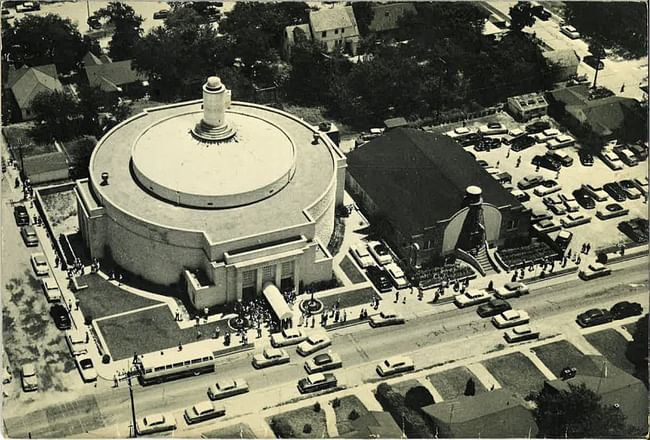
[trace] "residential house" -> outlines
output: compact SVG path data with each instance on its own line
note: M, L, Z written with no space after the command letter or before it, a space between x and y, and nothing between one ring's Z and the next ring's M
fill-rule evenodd
M339 435L343 438L395 438L393 439L402 438L403 434L402 431L393 418L390 413L379 411L370 411L353 420L346 420L352 429Z
M548 66L552 69L553 81L556 82L560 82L565 81L577 75L578 67L580 63L580 58L574 49L562 49L560 50L552 50L543 52L542 54Z
M371 3L371 9L373 13L373 17L368 27L369 31L375 33L384 33L393 31L399 28L400 19L408 14L416 14L416 9L413 3L407 2L375 3Z
M84 57L84 69L88 83L92 87L98 87L103 91L110 93L116 93L131 96L138 96L144 93L148 84L146 76L134 69L132 65L132 60L126 60L114 62L107 56L98 57L90 53Z
M323 8L316 11L311 11L309 15L309 22L313 40L319 42L327 53L331 53L337 50L341 50L353 56L356 55L360 37L356 20L351 6L333 6L335 7Z
M548 104L543 94L533 93L521 95L507 98L506 108L514 118L520 121L527 121L534 118L543 116L547 114Z
M534 438L538 430L533 414L526 405L525 401L508 389L504 388L482 393L472 396L462 396L453 400L436 403L422 408L425 417L429 417L438 430L438 436L442 438Z
M32 184L39 184L49 182L64 180L69 179L69 164L64 152L60 151L54 151L37 155L25 157L23 161L23 171L26 177L29 178Z
M56 91L63 92L63 86L59 80L57 70L54 64L49 64L40 66L30 67L25 66L18 69L13 69L8 72L6 88L10 89L16 106L20 113L22 120L29 120L35 117L31 107L33 99L41 92L52 92Z

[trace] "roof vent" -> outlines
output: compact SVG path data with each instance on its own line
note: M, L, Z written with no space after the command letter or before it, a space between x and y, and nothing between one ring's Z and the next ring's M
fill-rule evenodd
M102 186L107 186L109 183L109 173L107 172L102 172L101 175L102 182L101 183Z

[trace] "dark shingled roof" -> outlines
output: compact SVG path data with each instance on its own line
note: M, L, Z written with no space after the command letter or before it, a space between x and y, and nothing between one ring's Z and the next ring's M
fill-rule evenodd
M22 109L28 108L37 94L44 92L63 91L63 87L58 79L57 70L53 63L48 65L37 66L29 68L24 66L19 69L13 69L8 72L7 87L11 88L12 92L19 107Z
M92 65L86 65L85 70L90 85L94 87L98 87L107 92L117 91L117 87L128 84L146 80L146 77L133 69L131 60L124 60L115 62L107 62L100 64Z
M452 217L462 206L466 188L471 185L479 186L483 191L484 202L498 206L520 206L519 202L481 167L474 158L449 137L406 128L396 128L354 150L348 154L348 172L364 190L390 222L401 232L413 235L422 233L424 228Z
M29 177L37 174L64 169L68 169L68 164L67 159L64 153L59 151L47 153L26 157L24 160L24 168L25 174Z

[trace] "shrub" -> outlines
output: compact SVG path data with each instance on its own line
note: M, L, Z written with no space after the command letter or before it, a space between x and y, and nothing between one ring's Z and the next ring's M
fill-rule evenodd
M307 423L306 423L303 428L303 433L308 434L312 432L312 428L311 424Z
M92 321L93 321L92 315L88 314L90 315L85 316L84 319L84 323L87 327L88 326L92 325Z
M104 354L102 357L102 362L103 364L107 364L110 363L111 359L110 355L108 354Z
M405 433L408 438L434 438L433 430L418 411L408 407L404 403L404 398L390 386L382 382L378 387L375 394L377 399L384 409L390 413L399 426L404 426Z
M332 406L333 408L337 408L341 405L341 401L340 398L334 398L332 402Z
M316 402L313 407L313 410L316 412L320 412L321 410L321 406L319 402Z
M273 431L278 438L295 438L296 436L291 426L286 419L282 418L271 418L271 427Z
M348 419L351 420L355 420L359 418L360 416L357 410L356 409L352 409L348 416Z
M432 396L429 392L425 387L420 385L421 386L416 386L408 390L405 396L404 400L404 404L408 407L417 410L423 407L434 403Z
M474 380L470 377L467 382L464 394L466 396L474 396L475 394L475 384Z

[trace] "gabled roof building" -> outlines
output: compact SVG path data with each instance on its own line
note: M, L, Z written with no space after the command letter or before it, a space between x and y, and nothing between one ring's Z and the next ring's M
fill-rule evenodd
M40 92L46 92L63 91L63 86L59 80L56 68L53 63L48 65L29 67L24 66L18 69L13 69L8 72L8 78L6 87L10 89L23 120L33 119L34 115L31 108L32 101Z
M85 71L87 80L91 87L97 87L106 92L113 92L118 93L127 92L147 85L147 78L142 74L135 70L132 65L132 60L126 60L114 62L108 57L103 55L99 57L89 52L84 58Z

